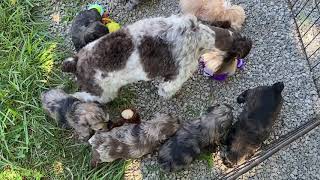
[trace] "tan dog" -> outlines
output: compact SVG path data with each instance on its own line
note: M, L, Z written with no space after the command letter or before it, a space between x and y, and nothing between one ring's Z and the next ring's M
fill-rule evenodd
M246 15L244 10L241 6L235 5L231 5L231 3L227 0L228 1L222 0L180 0L180 6L183 13L188 14L192 14L196 16L198 18L203 21L214 22L222 22L226 21L230 22L231 28L235 29L236 30L240 30L245 20Z

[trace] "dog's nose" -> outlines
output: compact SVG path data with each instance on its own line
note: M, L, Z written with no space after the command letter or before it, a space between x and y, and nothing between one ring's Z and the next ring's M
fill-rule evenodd
M226 159L228 158L224 157L222 159L223 163L226 167L231 168L233 167L232 163L228 160Z

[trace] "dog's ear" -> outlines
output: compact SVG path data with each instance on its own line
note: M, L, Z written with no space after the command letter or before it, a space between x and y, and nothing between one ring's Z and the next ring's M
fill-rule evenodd
M212 26L221 28L226 29L232 28L231 27L231 22L229 21L215 21L211 22L208 22L209 25Z
M243 92L237 97L237 103L240 104L247 102L246 101L246 100L248 93L249 90L247 90Z
M283 91L284 87L284 83L282 82L278 82L272 85L272 86L276 92L281 93Z
M238 58L245 58L249 53L252 47L252 40L246 37L245 37L238 33L234 33L233 37L232 50L236 52Z
M90 25L87 29L84 35L84 40L87 44L109 33L109 31L107 27L105 26L100 22L95 22L91 24Z

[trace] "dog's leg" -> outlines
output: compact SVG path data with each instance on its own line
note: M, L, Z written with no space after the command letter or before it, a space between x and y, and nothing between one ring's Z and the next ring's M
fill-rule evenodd
M163 97L167 99L169 99L178 92L181 87L182 87L183 83L187 81L192 75L195 70L196 70L197 66L197 62L191 65L187 65L189 66L183 71L182 68L176 78L170 81L164 82L159 85L158 90L158 94Z
M83 92L77 92L72 95L72 96L82 101L89 102L101 102L101 101L100 97L89 94L91 93Z
M125 8L128 10L132 10L138 5L140 0L130 0L126 3Z

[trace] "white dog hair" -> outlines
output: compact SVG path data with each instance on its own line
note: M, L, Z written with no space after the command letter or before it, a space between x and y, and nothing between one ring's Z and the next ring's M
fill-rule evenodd
M102 103L106 103L114 99L117 95L118 90L123 86L139 81L149 81L155 79L160 78L161 82L158 88L158 94L165 98L170 98L181 88L183 84L196 70L198 66L198 60L203 53L219 49L221 53L220 57L226 57L231 58L227 51L233 48L231 44L239 37L230 31L220 29L216 32L217 28L209 27L198 22L195 16L189 15L181 16L173 15L167 18L161 17L141 20L118 31L102 37L90 43L82 49L74 56L64 61L62 69L66 72L71 72L76 75L81 91L74 94L77 98L87 101L97 101ZM215 42L219 40L220 43Z

